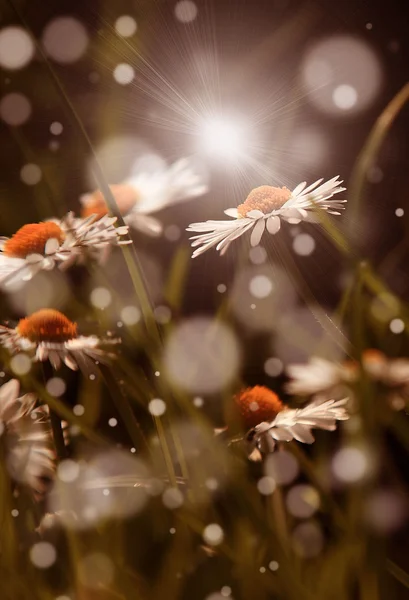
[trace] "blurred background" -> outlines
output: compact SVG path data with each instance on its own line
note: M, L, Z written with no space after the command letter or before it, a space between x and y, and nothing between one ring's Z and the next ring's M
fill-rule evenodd
M265 184L293 188L300 182L340 176L348 190L363 145L381 112L407 82L409 73L409 8L396 0L385 2L350 0L144 0L32 2L2 0L0 15L0 235L9 236L23 225L80 210L80 195L96 190L91 151L72 112L79 118L110 184L119 183L138 173L152 173L186 156L209 187L209 193L160 212L164 229L160 240L137 232L132 234L159 326L190 317L209 317L225 309L236 335L232 341L223 329L217 335L214 351L225 367L224 376L210 361L205 379L184 384L197 409L203 405L202 396L216 394L237 378L248 385L264 384L281 393L287 364L306 361L314 353L339 360L349 351L346 340L355 339L346 319L338 324L335 312L342 297L354 283L353 266L362 259L371 263L388 290L363 298L366 344L400 357L409 351L400 312L409 295L408 261L409 107L403 108L374 161L365 171L365 193L335 223L353 249L347 260L324 230L309 224L284 227L276 238L265 235L259 248L250 249L249 239L241 239L221 258L213 249L191 262L187 226L192 222L223 218L223 210L243 202L253 187ZM78 320L83 332L100 331L123 335L131 360L139 359L138 367L153 382L158 375L125 329L137 326L141 316L120 254L112 254L104 271L40 274L36 282L0 297L1 320L12 322L44 306L54 306ZM203 321L183 321L191 324L187 331L179 326L173 346L162 358L176 385L184 380L186 337L198 358L203 337ZM124 429L111 408L102 407L92 421L119 444L130 445ZM185 587L185 597L221 600L229 594L205 592L207 568L199 560L195 579ZM388 438L387 445L402 482L407 482L407 470L400 443ZM163 539L134 561L148 578L154 574L153 559ZM403 517L398 519L390 553L399 558L406 543ZM77 407L78 379L69 373L65 401ZM221 404L205 403L206 414L219 426L224 424ZM382 584L404 599L407 588L388 577ZM251 592L251 585L239 598L272 598L271 592ZM374 600L369 583L364 592L350 597ZM219 562L214 580L220 581L226 565ZM220 510L228 512L230 499L224 498ZM83 403L94 389L88 380ZM189 447L191 431L181 431ZM140 518L132 527L147 528ZM205 454L207 439L197 445Z

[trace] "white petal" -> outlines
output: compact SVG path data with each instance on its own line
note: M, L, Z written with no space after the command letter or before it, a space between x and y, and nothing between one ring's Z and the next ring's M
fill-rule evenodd
M229 208L223 211L228 216L232 217L233 218L238 218L239 216L239 214L237 208Z
M296 196L302 192L306 186L306 182L304 181L297 185L296 187L291 193L292 196Z
M277 216L271 216L267 221L267 229L269 233L274 235L275 234L280 230L281 224L280 218Z
M58 239L54 238L51 238L47 240L45 247L45 254L47 255L56 253L59 249L60 245Z
M260 241L265 229L265 219L261 219L256 222L256 223L253 229L251 236L250 242L252 247L253 247L257 246L260 242Z
M255 219L259 219L265 217L265 215L262 211L258 210L254 209L256 210L252 210L246 213L246 217L248 218Z

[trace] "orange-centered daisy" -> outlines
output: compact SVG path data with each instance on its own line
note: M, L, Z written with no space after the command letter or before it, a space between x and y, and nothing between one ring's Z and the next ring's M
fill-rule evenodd
M57 343L67 341L78 337L77 330L77 324L70 321L67 317L57 310L51 309L44 309L36 312L30 316L20 320L16 328L19 335L31 341L36 343L44 341Z
M248 212L252 210L259 210L265 214L270 213L275 210L279 210L291 197L291 191L285 187L279 188L267 185L263 185L252 190L243 204L240 204L237 209L239 216L245 218Z
M138 193L134 186L127 184L119 184L115 185L110 185L110 189L114 197L120 211L123 216L131 210L139 199ZM108 213L108 209L101 191L97 190L93 194L88 195L81 212L81 216L85 218L94 214L101 217Z
M24 258L31 254L44 254L47 241L51 239L56 239L61 245L65 236L63 231L56 223L50 222L43 222L34 224L27 224L22 227L9 239L4 243L3 252L6 256L18 258Z
M247 430L263 422L271 422L285 407L276 394L266 387L262 386L257 386L245 389L235 395L235 402L238 409L244 425Z

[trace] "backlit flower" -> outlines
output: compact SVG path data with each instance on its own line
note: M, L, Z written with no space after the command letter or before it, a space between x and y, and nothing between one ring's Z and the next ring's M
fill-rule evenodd
M53 478L55 467L54 463L55 453L53 447L51 428L49 420L48 406L36 406L37 399L34 394L26 394L19 397L19 382L15 379L8 382L0 387L0 444L3 444L6 465L12 479L30 486L35 493L40 494L46 491L49 481Z
M306 188L306 182L301 183L292 191L284 187L280 188L264 185L252 190L244 203L235 208L229 208L223 212L234 220L209 221L194 223L189 226L186 231L199 233L191 238L192 242L192 247L196 248L192 256L198 256L215 245L221 255L225 253L232 242L246 232L251 230L250 242L253 247L259 244L265 229L271 234L276 234L281 228L281 219L294 224L302 220L309 221L316 221L316 210L323 210L331 214L339 215L344 206L345 200L330 200L334 195L345 190L337 176L322 184L322 178Z
M330 361L319 357L312 357L308 363L304 364L297 364L289 365L286 370L291 379L286 387L287 393L298 395L313 395L319 393L335 394L337 388L355 380L357 373L357 365L350 362L339 363Z
M162 232L162 225L158 220L148 215L167 207L204 194L208 191L208 187L194 170L187 159L181 159L175 163L168 169L153 173L141 173L120 184L109 186L112 192L119 209L127 224L145 233L156 236ZM108 208L101 192L97 190L91 194L85 194L80 199L83 206L81 216L86 217L93 214L100 218L108 213Z
M106 216L100 219L95 216L84 219L75 218L73 213L68 213L63 219L23 225L11 238L0 238L0 284L9 285L21 281L29 281L39 270L51 270L57 265L64 268L76 262L81 262L88 258L96 259L100 257L102 249L112 245L131 243L130 240L121 240L121 236L126 235L128 231L128 226L115 227L116 218Z
M259 413L263 420L253 427L246 435L246 440L249 445L249 457L253 460L259 460L262 454L274 451L277 442L288 442L294 440L304 443L311 444L315 439L311 431L313 428L331 431L336 430L336 421L349 419L345 406L349 399L321 401L314 401L301 409L291 409L284 406L277 398L277 405L274 401L275 409L270 409L272 417L269 421L263 419L268 416L269 408L263 415L264 409ZM262 395L258 385L254 396L258 399L262 397L269 398L267 387L262 389ZM251 394L249 389L248 394L250 400Z
M104 363L114 355L108 354L99 346L106 344L114 344L119 342L114 339L101 340L95 336L79 336L77 330L77 324L71 321L62 313L53 309L42 309L25 318L21 319L14 329L4 326L0 326L0 343L9 350L12 354L24 351L34 354L34 360L39 361L49 360L54 368L58 369L63 361L71 370L77 370L79 366L87 372L94 362L98 361Z

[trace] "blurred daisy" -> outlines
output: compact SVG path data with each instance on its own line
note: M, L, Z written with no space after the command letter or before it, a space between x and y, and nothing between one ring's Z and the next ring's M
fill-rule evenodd
M289 365L286 370L291 379L286 387L286 391L291 394L298 395L312 395L320 393L336 394L339 387L352 382L356 379L357 373L357 365L350 361L346 361L343 363L332 362L319 357L312 357L307 364L299 364Z
M286 391L291 394L311 396L320 395L321 399L327 396L337 397L347 395L353 400L354 394L353 384L358 380L360 375L358 362L348 361L341 363L335 363L313 356L307 364L295 364L287 367L287 372L291 379L286 387ZM362 354L361 360L363 369L367 376L375 383L382 385L386 394L387 401L393 409L398 410L404 409L409 401L409 359L403 358L388 359L385 354L375 349L366 349Z
M95 216L84 219L75 218L73 213L68 213L63 219L23 225L11 238L0 238L0 283L8 285L21 281L29 281L39 270L52 270L58 263L60 267L70 266L73 262L82 261L87 258L98 259L102 250L108 246L131 243L131 240L121 240L121 236L128 234L128 226L115 227L116 218L106 216L100 219Z
M273 451L278 440L287 442L295 439L300 442L310 444L315 442L311 430L315 428L331 431L336 430L336 421L349 419L349 416L345 408L348 399L330 400L323 402L315 401L300 409L291 409L285 406L274 392L263 386L257 386L243 390L235 398L235 403L245 428L251 428L246 436L246 440L249 445L249 458L253 460L260 460L261 455Z
M103 363L114 356L105 352L100 346L106 344L115 344L120 341L116 339L102 340L95 336L79 336L77 332L77 324L71 321L62 313L53 309L42 309L25 318L21 319L14 329L4 326L0 326L0 343L13 354L23 351L33 353L35 361L49 361L56 370L64 363L71 369L76 370L80 367L87 373L96 361Z
M19 382L13 379L0 387L0 443L4 443L6 465L12 479L30 486L36 494L44 493L47 489L49 481L53 479L55 467L54 462L55 454L53 448L52 436L48 410L46 406L35 407L38 398L33 394L25 394L19 398Z
M338 216L346 200L330 200L333 196L345 190L337 176L322 184L322 178L306 188L306 182L301 183L292 192L285 187L279 188L266 185L255 188L250 193L244 203L235 208L229 208L223 212L234 220L209 221L190 224L186 231L199 233L191 238L193 247L197 247L192 256L198 256L215 245L222 256L233 241L251 229L250 243L253 247L259 244L265 229L271 234L276 234L281 228L281 218L293 224L298 223L303 220L316 222L316 210L323 210Z
M149 215L164 208L207 193L208 187L194 170L187 159L181 159L173 164L169 169L151 173L141 173L120 184L110 186L119 209L127 224L145 233L155 236L160 235L162 228L161 222ZM85 194L80 199L83 206L81 215L85 217L94 214L101 217L109 212L101 192L97 190L91 194Z

